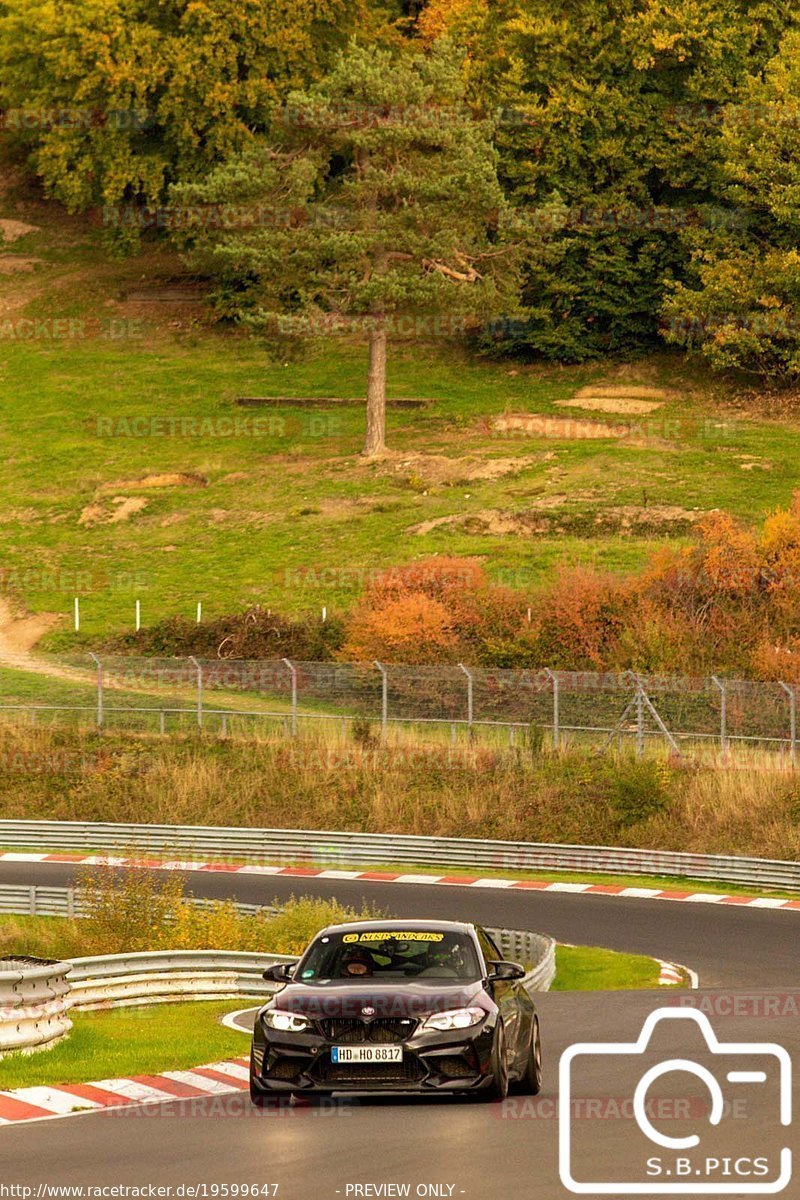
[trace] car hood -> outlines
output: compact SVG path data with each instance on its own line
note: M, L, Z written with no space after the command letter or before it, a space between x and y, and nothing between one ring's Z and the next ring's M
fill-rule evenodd
M338 1018L404 1019L474 1005L490 1010L492 1004L480 981L439 981L431 979L399 982L317 983L311 985L290 983L273 998L272 1007L305 1015L313 1019Z

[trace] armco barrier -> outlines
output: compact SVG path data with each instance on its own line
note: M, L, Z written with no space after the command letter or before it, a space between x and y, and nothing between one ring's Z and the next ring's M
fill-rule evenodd
M0 847L45 851L138 851L150 853L271 863L303 862L327 865L408 864L446 868L461 867L469 871L559 871L681 877L800 891L800 862L611 847L560 845L467 839L302 830L9 820L0 822Z
M0 913L22 915L56 916L70 918L82 915L84 906L79 895L74 888L49 887L38 885L0 885Z
M179 999L224 999L248 996L265 998L274 991L274 986L262 979L262 972L271 964L293 961L292 956L225 951L159 951L119 955L86 957L71 960L69 1007L82 1008L108 1007L115 1004L151 1003Z
M70 987L67 977L70 970L70 963L23 957L0 960L0 1055L10 1051L31 1050L49 1045L67 1034L72 1024L67 1015Z
M522 931L489 928L488 932L499 946L506 959L519 962L528 967L528 972L522 982L529 992L547 991L551 987L556 971L556 943L554 939L544 935Z
M78 918L88 914L90 905L79 888L32 885L0 885L0 914L30 915ZM275 916L281 909L271 906L236 902L235 908L244 915L266 914ZM186 897L192 904L200 908L209 908L222 903L218 900L195 897Z

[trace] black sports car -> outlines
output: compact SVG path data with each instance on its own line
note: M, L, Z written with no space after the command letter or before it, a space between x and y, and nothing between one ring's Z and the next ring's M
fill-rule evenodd
M541 1088L541 1053L538 1016L533 1002L523 985L524 967L505 960L487 932L476 925L448 922L386 920L330 926L319 933L298 962L269 967L263 977L284 984L256 1015L250 1065L250 1093L253 1104L262 1105L275 1093L322 1095L346 1090L479 1093L489 1099L504 1099L511 1085L533 1095Z

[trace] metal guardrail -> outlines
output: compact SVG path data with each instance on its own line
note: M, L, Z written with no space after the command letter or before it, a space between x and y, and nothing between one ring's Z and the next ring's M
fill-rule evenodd
M522 982L526 989L532 993L546 991L550 989L556 973L556 941L545 935L516 930L488 929L488 933L499 946L505 958L527 966L528 970Z
M262 972L271 964L294 961L294 956L227 951L159 951L71 959L69 1006L82 1009L104 1008L120 1004L152 1003L183 999L226 999L246 996L265 998L274 992L274 985L262 979Z
M462 867L469 872L526 871L550 871L679 877L757 887L800 891L800 862L599 846L560 845L502 841L323 831L224 827L0 820L0 846L38 851L141 852L205 859L230 860L262 864L310 863L330 866L403 864L444 868Z
M70 918L82 915L85 910L85 904L74 888L46 887L35 885L1 885L0 890L0 914L52 916Z
M0 885L0 913L19 915L30 915L78 918L88 915L91 905L79 888L35 885ZM244 915L255 915L259 913L277 915L281 909L271 906L236 902L236 909ZM186 897L192 904L200 908L210 908L222 901L197 897Z
M63 1037L69 1032L72 1023L66 1015L69 1007L69 986L67 975L70 970L70 963L28 958L0 959L0 1055L12 1051L33 1049L49 1045Z

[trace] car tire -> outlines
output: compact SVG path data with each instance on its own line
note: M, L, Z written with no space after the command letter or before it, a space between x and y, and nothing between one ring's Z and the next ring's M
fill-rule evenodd
M538 1017L534 1017L531 1030L531 1037L524 1071L522 1077L514 1084L514 1091L528 1095L537 1095L541 1091L542 1083L542 1061L540 1031Z
M491 1057L491 1083L480 1093L482 1099L486 1102L502 1102L507 1098L509 1089L509 1072L505 1034L502 1022L498 1019Z

